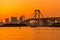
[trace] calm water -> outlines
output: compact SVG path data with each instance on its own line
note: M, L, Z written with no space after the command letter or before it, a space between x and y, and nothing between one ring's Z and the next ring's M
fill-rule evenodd
M19 28L21 27L0 27L0 40L60 40L60 28L58 27L40 27L36 28L24 27Z

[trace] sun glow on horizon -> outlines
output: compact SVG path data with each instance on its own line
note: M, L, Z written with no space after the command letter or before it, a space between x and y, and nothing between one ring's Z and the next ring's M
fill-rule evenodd
M9 17L10 19L11 16L15 16L20 17L18 16L25 15L27 17L28 15L28 17L33 14L35 9L40 9L42 13L45 17L49 17L52 16L50 17L55 16L60 16L59 12L60 14L60 7L59 9L60 5L60 1L59 0L55 1L57 0L0 0L0 20L5 19L3 18Z

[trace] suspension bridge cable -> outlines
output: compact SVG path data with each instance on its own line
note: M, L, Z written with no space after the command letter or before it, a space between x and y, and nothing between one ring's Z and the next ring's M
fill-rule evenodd
M40 12L41 16L44 18L43 14Z
M34 18L34 13L32 13L30 17L29 18L29 19Z
M30 17L29 18L29 19L34 18L35 13L32 13ZM44 16L40 11L40 17L41 15L43 19L44 17Z

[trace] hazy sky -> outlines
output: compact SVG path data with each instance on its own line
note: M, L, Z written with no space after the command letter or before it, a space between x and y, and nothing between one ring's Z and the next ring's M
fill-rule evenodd
M42 14L45 16L43 17L49 17L54 16L52 17L56 16L60 16L60 0L0 0L0 20L3 20L4 18L9 17L10 18L12 16L17 16L18 17L22 15L25 15L26 17L33 14L35 9L40 9Z

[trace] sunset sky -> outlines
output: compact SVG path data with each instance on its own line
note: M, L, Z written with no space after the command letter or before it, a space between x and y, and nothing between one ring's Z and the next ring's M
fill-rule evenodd
M33 14L35 9L40 9L42 14L45 16L43 17L51 17L60 16L60 0L0 0L0 20L3 20L8 17L9 19L11 16L15 16L18 17L22 15L25 15L27 17L28 16L29 17Z

